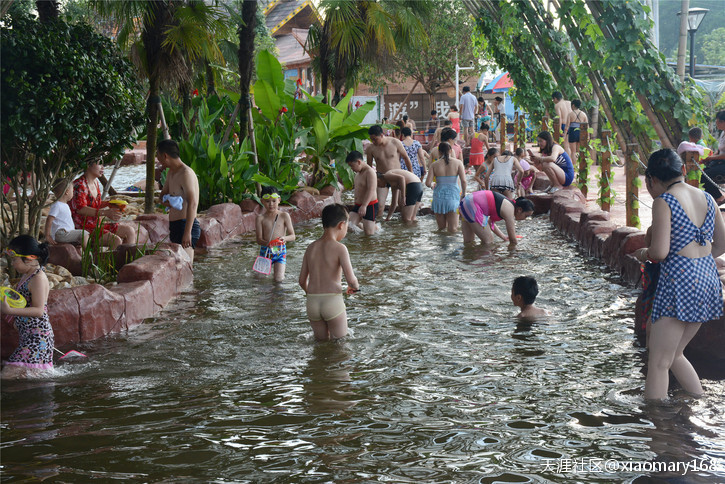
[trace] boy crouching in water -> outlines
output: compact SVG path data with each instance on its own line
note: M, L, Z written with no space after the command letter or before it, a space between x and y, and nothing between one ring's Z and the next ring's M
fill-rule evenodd
M271 258L273 266L275 282L280 282L285 278L286 258L286 242L292 242L296 238L291 218L288 213L278 211L281 198L278 190L274 187L262 187L262 203L265 209L264 213L257 216L255 224L257 243L261 246L259 256Z
M348 331L346 309L342 294L341 273L344 273L348 285L346 293L349 295L359 291L358 281L354 274L347 249L340 241L345 237L348 227L348 211L343 205L333 204L324 208L322 214L322 222L324 230L322 237L309 245L304 255L299 280L299 284L307 294L307 313L316 340L323 341L345 337Z
M517 318L528 319L550 315L545 309L536 307L534 304L539 291L537 282L534 277L524 276L515 278L512 286L511 297L513 304L521 309L520 313L516 316Z

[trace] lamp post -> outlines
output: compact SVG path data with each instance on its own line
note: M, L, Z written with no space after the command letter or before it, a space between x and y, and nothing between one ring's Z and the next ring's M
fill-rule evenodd
M460 110L459 101L460 100L459 95L459 72L462 70L469 70L474 68L473 66L467 67L460 67L458 64L458 51L456 48L456 63L455 70L456 68L455 79L455 86L456 94L455 103L456 107Z
M694 58L694 42L695 34L704 18L709 11L709 9L701 8L690 8L687 13L688 31L690 35L690 77L694 78L695 69ZM678 16L682 14L682 12L678 12Z

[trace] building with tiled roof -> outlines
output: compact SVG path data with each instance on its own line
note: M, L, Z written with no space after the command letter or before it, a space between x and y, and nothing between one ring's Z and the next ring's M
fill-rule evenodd
M279 53L278 60L285 66L285 79L302 79L303 87L310 92L314 92L315 88L314 77L311 66L311 59L305 48L309 27L314 23L321 23L320 15L311 0L269 0L264 7L263 12L266 19L266 25L271 35L275 39L275 43Z

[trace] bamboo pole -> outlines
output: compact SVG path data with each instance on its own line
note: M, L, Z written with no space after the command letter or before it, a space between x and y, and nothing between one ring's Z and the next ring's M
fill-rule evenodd
M579 173L579 179L580 189L585 198L586 198L588 194L589 162L588 164L589 150L589 142L588 123L582 123L580 129L580 141L578 157Z
M639 165L636 159L637 143L627 143L626 148L625 173L626 173L626 216L627 226L639 228L640 227L638 212L638 195L639 193L637 183L639 179L638 174Z
M526 123L526 113L525 113L519 118L520 124L520 134L521 132L520 139L520 147L525 149L526 142L527 138Z
M604 151L601 156L600 165L601 174L600 177L601 190L600 203L602 210L609 212L611 207L610 203L611 193L611 152L609 142L611 131L607 130L602 130L602 144Z
M549 131L549 126L548 128L550 118L548 116L544 116L542 119L541 131Z
M507 118L505 112L503 113L500 112L499 115L500 140L500 149L502 153L506 149L507 137Z
M699 152L695 151L686 151L684 153L685 163L684 167L686 171L685 177L688 184L699 189L701 174L698 164L699 162Z
M514 130L513 141L514 149L519 146L519 114L517 110L514 115Z
M561 145L562 144L561 137L561 124L560 120L558 116L556 116L553 121L554 125L553 126L553 136L554 142Z

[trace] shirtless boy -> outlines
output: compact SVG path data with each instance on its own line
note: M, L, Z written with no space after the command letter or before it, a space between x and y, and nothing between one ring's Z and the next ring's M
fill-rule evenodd
M512 286L511 297L513 304L521 309L520 313L515 317L523 319L530 319L543 316L547 316L550 314L545 309L536 307L534 304L539 291L537 282L534 277L524 276L520 276L515 279Z
M181 244L189 256L192 264L194 259L194 248L201 234L200 224L196 218L198 205L199 191L198 179L194 171L181 160L179 154L179 146L176 141L168 139L158 143L156 157L162 169L169 169L166 180L160 195L160 202L169 208L170 242ZM162 200L167 194L173 197L181 197L183 201L182 209L174 208L171 202Z
M296 237L290 215L278 210L281 199L278 190L274 187L263 187L262 192L262 203L265 209L264 213L257 216L255 224L257 242L260 246L260 256L268 257L272 260L275 282L280 282L285 278L286 258L286 243L294 241Z
M299 284L307 295L307 312L315 339L319 341L343 338L348 332L346 309L342 295L341 276L343 272L348 285L346 293L349 295L359 291L358 281L354 274L346 246L340 242L346 236L348 224L348 216L346 208L339 204L325 206L322 212L322 221L324 232L321 238L309 245L304 254L299 280Z
M400 167L400 159L404 160L408 171L413 171L412 164L401 141L392 137L384 136L382 128L378 125L372 125L368 131L371 142L365 149L368 165L373 166L373 159L375 162L375 169L380 177L390 170ZM384 205L387 199L388 191L388 186L382 178L378 180L377 199Z
M350 167L356 174L354 180L354 190L355 210L350 215L350 223L358 227L362 228L366 235L373 235L377 229L375 221L378 213L379 205L376 193L377 181L377 176L374 169L369 165L363 162L363 155L357 151L351 151L346 158L346 161Z
M552 94L552 100L554 104L556 115L560 121L561 134L563 138L563 142L562 145L567 152L569 152L569 145L566 133L566 125L571 109L571 102L563 100L563 94L559 91L554 91ZM559 140L553 140L558 144Z
M418 210L420 206L423 192L423 185L420 179L413 173L398 168L389 171L384 175L385 181L393 188L391 204L386 221L390 220L397 207L400 206L401 217L404 222L415 222Z

